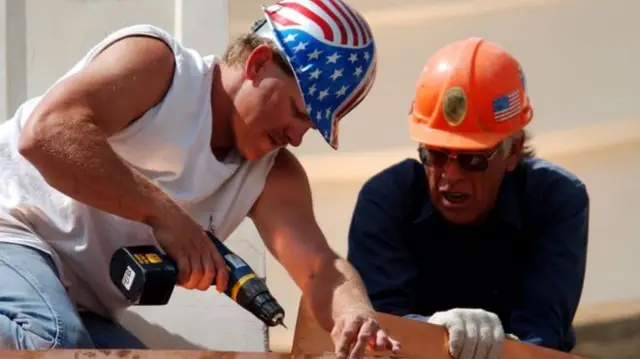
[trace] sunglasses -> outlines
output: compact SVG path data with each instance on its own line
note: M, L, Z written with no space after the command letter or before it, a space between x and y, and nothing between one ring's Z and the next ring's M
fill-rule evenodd
M489 152L481 153L475 153L465 152L453 154L442 150L427 148L419 145L418 149L420 160L425 166L442 168L447 163L450 158L456 160L460 168L469 172L481 172L487 170L490 160L493 159L498 152L499 146L493 149Z

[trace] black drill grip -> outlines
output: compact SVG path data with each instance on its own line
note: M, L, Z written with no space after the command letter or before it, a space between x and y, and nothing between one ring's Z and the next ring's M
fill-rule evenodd
M262 291L267 291L267 289L263 282L258 278L252 268L241 258L231 251L212 233L210 231L206 231L208 236L214 244L224 260L228 271L228 284L225 293L233 300L245 307L245 303L238 302L238 295L241 288L253 279L255 279L263 285L254 285L255 289L251 290L253 292L257 290ZM243 297L241 300L245 300Z

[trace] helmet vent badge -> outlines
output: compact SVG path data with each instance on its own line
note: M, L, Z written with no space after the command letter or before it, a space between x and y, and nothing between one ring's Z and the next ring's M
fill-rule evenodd
M463 122L467 112L467 107L468 105L466 95L463 89L459 87L452 87L445 92L442 109L445 120L452 126L458 126Z

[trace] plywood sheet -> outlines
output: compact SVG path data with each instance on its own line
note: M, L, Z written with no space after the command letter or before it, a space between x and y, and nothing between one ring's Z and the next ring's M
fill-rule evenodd
M420 322L378 312L378 320L388 333L402 343L402 351L397 357L435 359L452 359L447 349L447 335L443 327ZM303 299L300 304L299 312L291 351L296 355L305 354L321 354L333 351L333 345L329 334L315 321ZM586 359L581 357L511 340L506 340L503 354L501 359ZM389 351L385 353L370 353L374 355L393 356Z

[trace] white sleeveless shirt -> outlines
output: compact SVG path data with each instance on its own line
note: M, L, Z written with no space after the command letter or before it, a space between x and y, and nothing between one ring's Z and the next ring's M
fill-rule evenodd
M116 153L130 165L148 177L181 205L205 228L213 229L221 241L229 236L245 217L264 188L266 178L273 164L277 150L256 161L245 161L234 151L222 162L217 160L209 147L212 130L211 93L213 76L218 59L213 56L202 56L192 49L184 47L165 31L150 25L135 25L114 32L90 50L61 80L81 70L104 48L123 37L140 34L151 36L165 41L174 52L176 65L172 84L164 100L127 128L111 137L109 141ZM36 97L22 104L12 119L0 125L0 242L11 242L35 247L51 254L72 299L79 307L112 317L129 305L109 279L109 262L114 251L120 247L147 244L157 245L149 226L116 216L78 202L49 186L35 168L17 152L17 143L24 124L41 97Z

